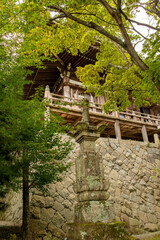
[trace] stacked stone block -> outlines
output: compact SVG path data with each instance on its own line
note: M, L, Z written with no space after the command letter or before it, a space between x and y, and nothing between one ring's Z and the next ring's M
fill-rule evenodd
M110 187L108 192L110 196L109 200L114 206L114 213L117 221L125 221L133 232L155 231L160 229L160 177L156 170L160 165L160 151L155 144L147 144L145 143L127 140L122 140L119 142L115 139L102 139L102 138L97 141L97 151L101 151L103 158L103 164L105 177L109 179L110 183Z
M50 185L50 196L44 197L41 192L37 192L32 196L31 205L31 227L32 239L55 240L64 239L66 234L66 222L72 222L74 218L74 207L76 203L76 195L73 189L75 180L75 159L79 150L79 145L76 145L73 151L69 155L66 161L68 162L72 161L72 164L70 168L62 177L62 182L55 183Z
M117 141L116 139L99 138L96 142L96 150L102 157L100 169L104 172L105 181L110 183L108 191L109 197L107 201L109 205L113 207L114 214L116 221L125 221L131 230L135 233L160 230L160 177L155 169L160 167L160 148L155 144L149 144L141 142L126 140ZM76 181L75 170L75 161L79 154L79 144L75 143L74 149L69 155L67 159L72 163L72 165L68 172L64 174L63 181L50 186L50 196L45 197L39 192L34 193L31 198L31 230L33 239L40 240L54 240L65 239L66 229L66 223L73 222L74 220L74 207L77 202L76 195L74 191L74 182ZM1 214L1 220L20 221L21 215L21 202L20 204L21 195L15 195L11 194L8 198L10 205L5 213Z

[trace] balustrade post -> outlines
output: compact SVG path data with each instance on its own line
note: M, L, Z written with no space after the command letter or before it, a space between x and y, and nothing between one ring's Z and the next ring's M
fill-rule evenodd
M130 119L130 116L128 114L129 112L126 108L126 113L125 117L126 119ZM133 112L133 114L134 114L134 113Z
M76 91L76 98L78 101L78 88Z
M136 122L137 119L135 115L136 115L135 112L136 111L132 111L133 116L133 120L135 120Z
M44 94L44 98L49 99L53 98L52 97L50 91L49 85L46 85Z
M71 95L70 93L71 96L69 97L74 98L73 88L70 89Z
M119 118L117 117L119 117L119 112L117 111L115 111L115 117Z
M152 123L152 121L149 113L147 117L148 118L148 122L151 123Z

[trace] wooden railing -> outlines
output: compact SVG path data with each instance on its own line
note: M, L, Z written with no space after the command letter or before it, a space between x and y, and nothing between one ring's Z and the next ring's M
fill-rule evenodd
M127 110L123 112L112 112L104 113L103 108L102 110L101 105L97 104L96 104L93 102L89 102L89 111L92 112L103 114L107 116L114 117L120 119L127 120L131 120L135 122L143 122L144 124L147 123L155 125L160 125L160 116L157 116L139 112L137 111ZM58 105L59 103L63 105L61 106L64 106L69 109L75 109L73 110L80 109L81 109L80 103L82 99L71 98L69 97L65 97L61 95L53 94L51 94L50 100L51 104Z

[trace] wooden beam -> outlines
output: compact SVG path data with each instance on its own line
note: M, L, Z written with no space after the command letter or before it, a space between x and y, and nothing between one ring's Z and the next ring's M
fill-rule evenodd
M80 120L81 122L82 117L78 117L74 122L75 123L72 125L76 125Z
M66 66L65 65L62 59L57 55L55 55L55 56L59 62L60 62L62 66Z
M120 127L119 120L115 120L115 125L114 123L115 130L115 134L117 139L120 140L121 140L121 134Z
M144 124L142 127L142 134L143 140L144 142L148 142L148 137L146 127Z
M131 126L137 128L141 128L144 124L145 123L140 122L130 121L126 121L126 119L121 119L119 120L121 125L124 125L124 128L127 124L127 126ZM145 124L147 127L147 129L153 130L157 130L157 126L152 124L146 123Z
M126 125L129 132L133 132L132 131L131 127L132 129L134 126L133 133L133 134L137 134L137 129L139 133L142 134L141 130L143 125L145 125L140 122L128 121L120 119L119 120L112 116L105 115L101 113L91 112L90 111L90 116L91 120L96 120L100 122L106 122L108 124L114 124L116 120L118 120L122 129L121 130L123 131L123 135L126 130ZM149 136L150 135L154 135L152 134L157 133L157 126L156 126L149 124L145 124L147 128ZM71 110L71 107L67 113L68 114L74 116L81 116L81 109L76 109L72 108ZM51 106L52 109L57 109L59 111L56 106Z

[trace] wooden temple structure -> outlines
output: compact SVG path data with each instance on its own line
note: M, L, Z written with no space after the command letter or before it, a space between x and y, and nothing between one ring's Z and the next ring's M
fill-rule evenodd
M120 139L129 139L147 142L155 142L159 145L160 125L160 105L152 105L148 108L142 108L139 110L134 106L131 107L123 112L116 112L104 113L100 106L105 102L104 96L94 97L93 93L86 94L82 84L76 76L75 71L78 66L84 66L88 64L94 64L96 60L96 54L99 50L97 46L92 46L83 54L80 53L76 56L72 56L69 52L65 51L55 57L53 62L44 62L45 69L30 68L33 72L33 74L27 78L32 80L32 84L26 85L24 90L26 99L33 94L36 88L41 85L45 87L45 98L50 99L50 108L57 113L74 126L82 117L82 109L79 103L84 97L89 99L89 109L91 122L94 126L102 123L107 125L106 129L102 132L102 136ZM65 112L57 105L57 101L62 102L69 111Z

